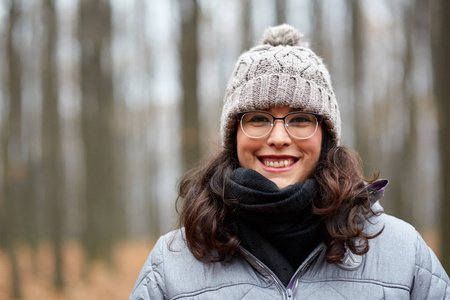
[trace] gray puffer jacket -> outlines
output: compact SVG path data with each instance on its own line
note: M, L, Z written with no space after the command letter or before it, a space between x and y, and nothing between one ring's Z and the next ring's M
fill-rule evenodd
M342 263L338 265L328 264L325 259L326 253L324 244L319 245L298 269L287 287L283 286L275 274L252 255L242 248L238 257L230 262L207 263L195 259L187 247L181 230L174 231L160 238L151 252L138 278L130 299L199 299L372 299L450 299L450 285L449 278L435 255L412 226L392 216L384 214L373 218L366 228L371 232L378 232L384 225L384 230L380 236L369 241L370 249L366 255L359 256L347 251Z

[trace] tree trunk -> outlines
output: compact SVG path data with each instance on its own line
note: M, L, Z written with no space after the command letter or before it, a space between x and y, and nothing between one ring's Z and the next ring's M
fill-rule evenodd
M182 118L181 130L182 128L182 152L184 171L199 161L200 156L200 144L199 127L197 83L197 71L199 58L198 57L198 42L197 33L198 5L196 0L179 0L180 10L180 15L182 16L181 25L181 42L179 47L181 62L181 76L183 95L181 110Z
M364 40L363 31L363 16L362 14L359 0L351 0L351 18L352 22L351 29L351 42L353 58L353 79L354 101L355 143L355 147L362 157L364 162L368 155L368 150L366 144L366 137L367 133L364 120L365 120L366 109L364 104L365 100L362 92L364 80L364 51L363 38Z
M403 51L402 56L403 73L401 85L397 88L394 86L390 88L390 93L387 97L387 109L384 113L389 119L384 121L397 125L395 130L403 137L395 142L400 144L391 148L391 162L387 169L389 173L388 177L393 183L390 189L390 193L392 201L385 206L389 209L392 208L393 213L398 217L412 223L412 214L417 185L414 180L416 165L417 141L415 123L415 107L414 88L412 85L413 55L412 40L414 19L412 3L407 2L402 8L399 25L402 26L405 45ZM397 99L397 101L392 101L392 99ZM394 2L392 5L397 6Z
M42 205L39 201L41 200L40 192L41 165L41 161L39 157L30 151L27 161L28 169L27 179L24 193L27 203L23 208L24 217L27 221L23 223L24 227L25 240L31 251L31 267L33 276L37 278L39 274L38 248L42 235L40 231L40 209Z
M447 217L450 210L450 122L448 118L450 114L450 72L450 59L449 55L450 51L450 41L448 37L448 32L450 32L450 1L444 0L431 0L432 8L432 55L434 78L434 88L439 114L439 131L441 170L441 184L442 188L441 195L441 226L440 230L441 234L441 251L442 255L441 260L443 265L446 270L450 270L450 218Z
M253 45L253 41L252 20L252 0L243 0L242 3L242 50L245 51L249 50Z
M403 8L403 23L405 42L405 47L403 61L403 67L404 71L401 89L402 95L401 95L404 113L399 115L397 120L405 125L405 141L401 148L403 150L399 154L399 159L402 163L401 170L402 176L398 178L402 188L401 198L397 200L401 201L401 209L398 213L400 217L409 222L413 222L413 211L419 200L418 198L420 186L418 184L421 180L416 176L418 173L417 156L418 151L417 122L417 101L415 91L413 84L413 72L414 64L412 38L413 40L415 18L418 12L414 12L414 3L407 3ZM413 188L411 183L415 183Z
M287 16L286 5L286 0L276 0L276 23L277 25L286 23Z
M369 174L373 173L373 167L370 163L370 152L368 138L370 132L367 119L369 110L367 102L363 90L364 80L365 76L364 71L364 18L360 0L350 0L351 21L351 43L353 59L352 58L353 67L352 71L353 81L354 118L354 122L355 134L354 138L355 142L355 148L362 158L365 174Z
M1 209L0 213L2 228L2 245L5 249L10 260L10 275L12 280L11 293L12 297L17 298L21 298L21 287L19 274L16 242L20 231L20 204L23 200L22 198L24 185L25 167L23 158L21 154L22 150L22 94L21 90L22 80L22 68L19 50L14 39L14 34L20 14L20 9L17 1L11 0L9 7L9 16L7 28L6 53L8 65L6 97L9 101L8 113L5 118L2 130L2 164L4 168L0 202Z
M311 34L312 47L319 56L323 57L324 53L324 48L323 27L323 4L321 0L311 0L312 9L311 16L312 22L313 24Z
M53 249L55 262L54 284L57 289L62 289L64 285L63 272L63 253L62 246L64 222L64 191L63 168L60 129L60 120L58 110L58 91L56 60L56 49L57 29L55 8L55 4L53 0L45 0L42 4L43 37L42 44L43 49L41 86L43 103L42 112L42 155L44 186L45 197L50 209L48 216L48 223L50 226L50 237Z
M82 103L81 108L81 129L84 148L85 176L85 190L84 205L85 225L83 237L83 242L88 263L94 260L101 260L111 264L112 247L115 235L116 223L120 223L116 215L118 201L116 192L116 176L114 129L114 104L112 84L112 69L110 53L111 33L111 7L109 1L99 0L80 0L79 7L78 34L81 52L80 70Z

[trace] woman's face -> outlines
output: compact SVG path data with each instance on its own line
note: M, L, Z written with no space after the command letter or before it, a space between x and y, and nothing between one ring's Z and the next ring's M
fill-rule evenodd
M293 138L286 130L282 120L276 120L272 130L268 135L261 138L250 138L243 133L241 127L238 125L237 138L237 145L238 159L241 167L255 170L276 184L280 189L300 181L304 182L310 175L318 162L321 150L322 138L322 127L320 123L316 133L311 138L304 140ZM272 108L268 111L276 117L283 117L291 111L288 107L281 107L279 108ZM272 161L276 166L280 161L288 162L288 166L278 167L265 166Z

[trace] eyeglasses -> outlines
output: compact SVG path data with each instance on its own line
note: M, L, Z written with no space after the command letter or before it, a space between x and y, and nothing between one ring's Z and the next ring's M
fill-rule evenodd
M244 134L251 138L261 138L269 134L273 128L274 124L276 120L283 120L287 132L293 137L297 139L307 139L312 137L316 132L319 124L324 118L320 115L309 112L292 112L283 117L276 117L269 112L259 111L248 111L246 112L238 113L237 118L240 123L241 128Z

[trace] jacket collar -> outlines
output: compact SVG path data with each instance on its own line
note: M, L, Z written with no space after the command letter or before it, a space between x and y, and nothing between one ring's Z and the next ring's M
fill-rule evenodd
M390 182L386 179L381 179L374 182L367 186L367 190L368 190L371 203L374 204L380 199L384 196L384 192L389 183Z

